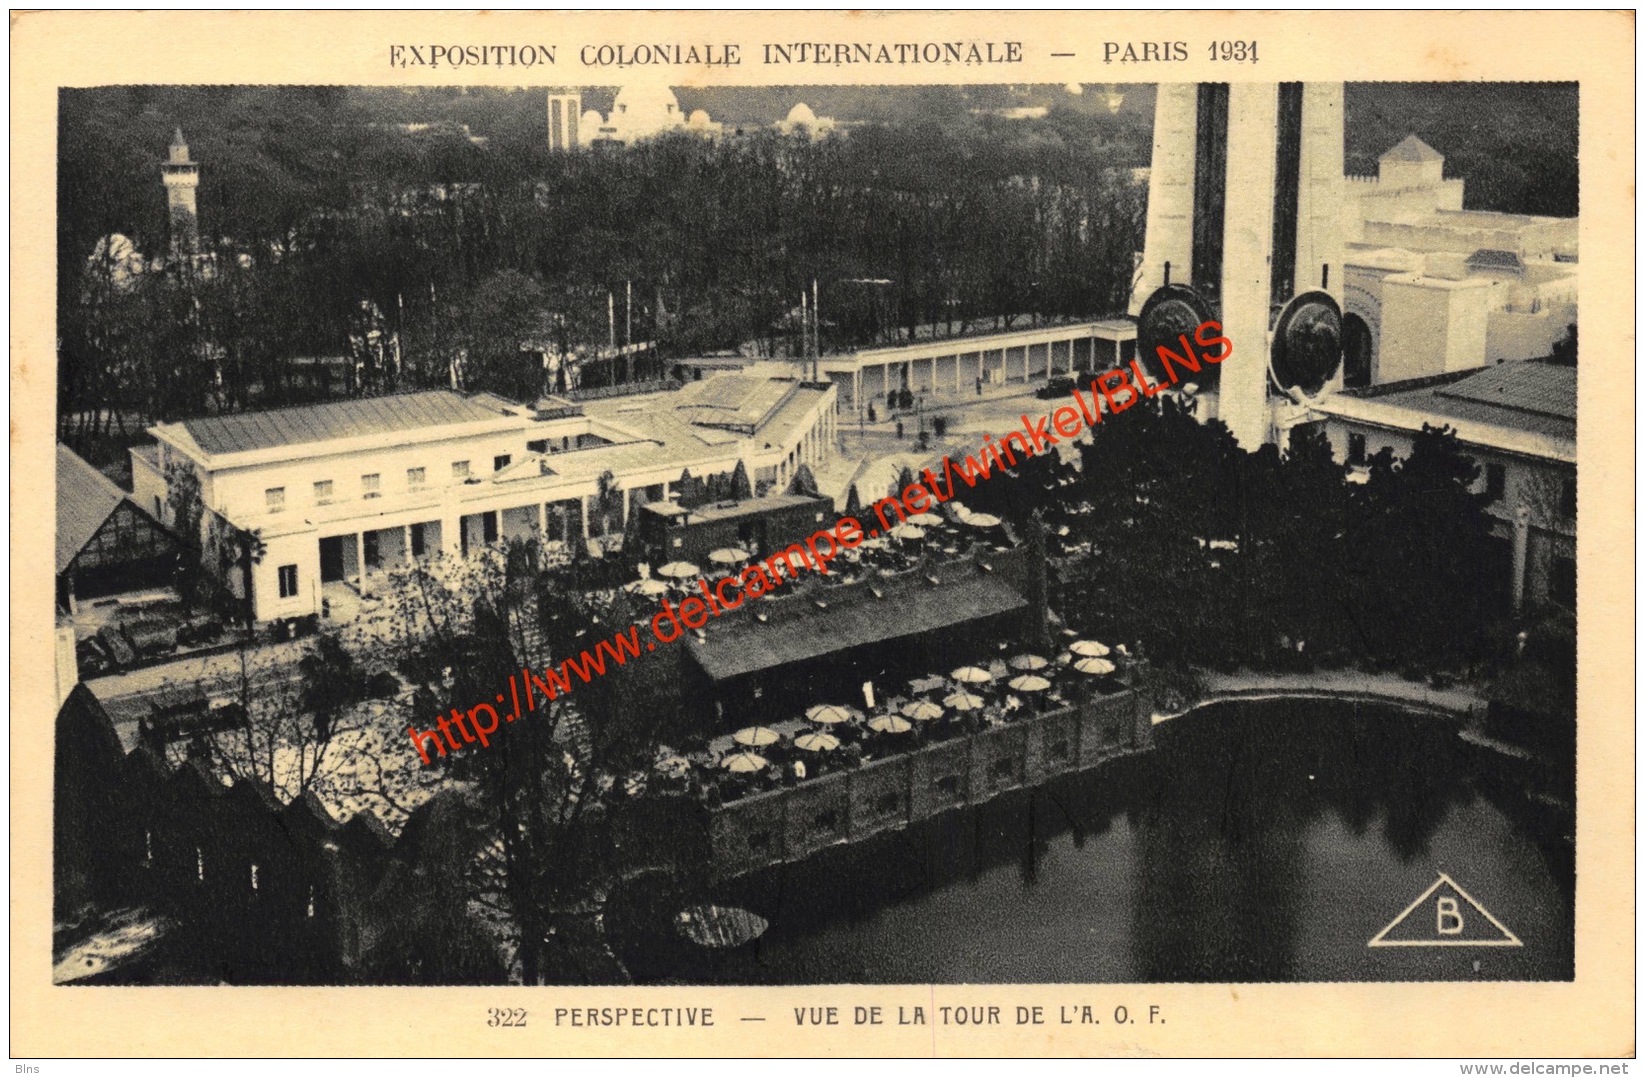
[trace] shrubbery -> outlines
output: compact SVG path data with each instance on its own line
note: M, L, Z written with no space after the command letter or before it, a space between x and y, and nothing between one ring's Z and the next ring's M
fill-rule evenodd
M1154 657L1215 668L1303 669L1361 661L1416 673L1457 669L1490 657L1492 626L1501 626L1507 584L1479 571L1489 560L1489 520L1482 497L1468 490L1478 473L1449 431L1424 429L1404 462L1385 452L1372 459L1368 482L1350 485L1321 433L1301 429L1283 455L1274 445L1244 453L1220 423L1202 424L1170 403L1134 407L1095 430L1077 472L1046 454L1021 463L1014 479L994 479L963 495L972 508L1003 514L1023 524L1038 512L1069 547L1089 541L1090 550L1061 561L1062 592L1052 603L1077 628L1103 639L1142 641Z

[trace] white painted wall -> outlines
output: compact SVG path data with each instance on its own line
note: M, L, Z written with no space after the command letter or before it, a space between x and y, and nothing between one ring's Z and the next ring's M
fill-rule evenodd
M1393 275L1383 281L1381 329L1376 376L1379 383L1426 376L1483 366L1486 350L1487 310L1492 287L1486 280L1449 281L1412 275Z
M362 476L377 473L381 500L399 500L409 493L407 469L424 468L427 491L463 484L452 476L453 462L468 460L471 475L484 480L492 475L494 458L506 454L516 463L528 455L526 442L549 436L547 424L510 433L449 438L372 451L312 455L313 446L296 447L309 452L283 461L215 472L210 506L245 527L263 518L303 514L317 507L314 483L326 480L332 481L332 504L361 503L364 512L375 499L364 498ZM285 488L285 509L280 513L269 513L265 491L276 486Z

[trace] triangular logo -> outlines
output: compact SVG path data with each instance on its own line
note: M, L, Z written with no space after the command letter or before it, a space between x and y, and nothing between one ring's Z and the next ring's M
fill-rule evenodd
M1368 942L1368 947L1474 946L1486 947L1523 947L1520 939L1443 872L1436 881Z

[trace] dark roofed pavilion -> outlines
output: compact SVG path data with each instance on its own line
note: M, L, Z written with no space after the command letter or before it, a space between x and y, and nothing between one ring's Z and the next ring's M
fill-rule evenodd
M170 583L183 547L177 537L129 499L122 489L61 443L57 447L57 525L55 556L59 606L72 610L77 598L87 598Z

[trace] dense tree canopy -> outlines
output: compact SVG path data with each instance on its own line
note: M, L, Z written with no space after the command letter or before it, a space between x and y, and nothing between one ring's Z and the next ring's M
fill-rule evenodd
M666 359L757 341L780 351L800 348L799 294L818 281L824 348L1009 325L1019 319L1110 314L1128 302L1133 252L1141 249L1145 192L1131 172L1149 163L1152 88L1127 86L1115 111L1057 88L1004 87L681 89L689 108L701 104L750 132L717 144L682 135L615 150L558 155L548 150L542 91L498 88L127 87L63 90L59 108L58 267L61 435L95 457L109 433L128 440L146 422L408 385L446 384L455 359L471 385L524 396L540 377L514 338L584 346L607 340L607 296L615 296L617 337L628 335L630 285L634 338L659 340ZM1467 177L1469 208L1575 214L1576 87L1564 84L1348 84L1346 161L1349 172L1373 172L1376 156L1413 131L1447 155L1447 173ZM200 262L169 260L166 200L157 167L180 126L199 165ZM814 142L777 137L754 113L803 94L825 111L856 121L846 136ZM312 361L346 355L364 301L404 346L385 373ZM1029 100L1046 106L1044 116L1008 120L997 111Z
M1466 179L1465 209L1572 217L1579 213L1578 133L1579 91L1577 83L1444 82L1440 83L1348 83L1345 96L1346 172L1356 175L1375 175L1378 156L1412 133L1446 156L1446 176Z
M576 345L605 343L608 294L615 295L617 336L660 340L666 356L761 342L777 350L799 348L798 296L818 281L823 347L846 347L914 332L959 332L1030 319L1110 313L1126 303L1146 192L1131 180L1138 145L1104 140L1092 125L1059 112L1006 138L984 123L871 125L815 143L764 132L715 144L684 135L594 153L554 154L543 147L540 94L492 92L437 102L377 92L246 87L93 89L62 95L59 243L63 418L129 416L139 422L274 403L336 389L302 379L297 357L342 356L364 300L404 344L403 380L442 385L459 355L471 385L524 396L541 375L518 350L522 337ZM179 125L201 167L199 210L203 264L167 259L167 219L157 166ZM103 238L124 234L150 269L134 274ZM439 122L406 125L420 107Z
M1218 667L1291 665L1359 659L1425 670L1467 664L1486 654L1495 616L1504 616L1505 581L1490 553L1485 498L1469 491L1479 473L1450 430L1424 429L1403 461L1385 451L1372 460L1368 482L1350 484L1321 432L1299 427L1284 454L1271 444L1245 454L1220 422L1202 424L1175 402L1135 406L1094 431L1077 472L1043 455L960 496L972 507L1003 514L1024 527L1037 515L1058 533L1061 549L1076 551L1062 562L1064 600L1052 602L1075 627L1103 639L1142 641L1151 654L1166 660Z

